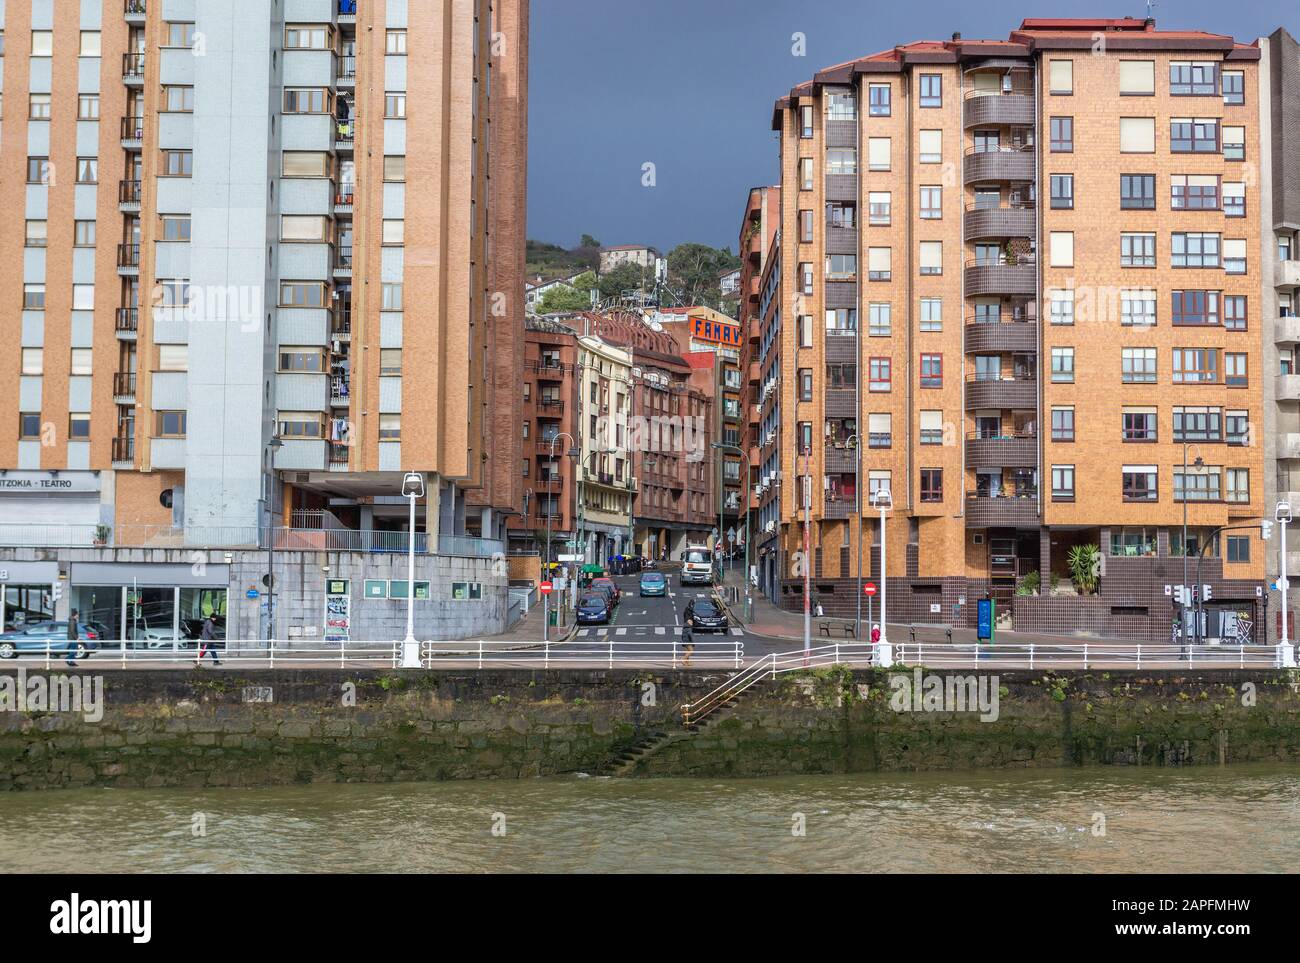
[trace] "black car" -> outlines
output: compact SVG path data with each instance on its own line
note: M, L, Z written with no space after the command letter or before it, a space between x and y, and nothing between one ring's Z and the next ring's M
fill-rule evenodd
M578 601L577 610L577 623L582 624L608 624L610 617L611 605L607 596L603 593L584 594Z
M729 627L729 620L725 611L715 600L708 598L697 598L688 603L684 614L685 632L691 634L703 632L726 632Z

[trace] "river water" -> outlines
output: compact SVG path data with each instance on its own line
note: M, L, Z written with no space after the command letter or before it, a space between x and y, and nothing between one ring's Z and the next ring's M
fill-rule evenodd
M0 795L0 872L52 872L675 871L1052 872L1261 872L1293 870L1300 858L1300 767L1262 764L1219 768L1157 769L1128 768L793 777L750 780L564 778L381 785L319 785L251 790L73 790Z

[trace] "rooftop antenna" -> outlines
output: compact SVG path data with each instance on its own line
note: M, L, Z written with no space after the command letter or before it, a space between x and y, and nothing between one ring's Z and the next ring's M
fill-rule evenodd
M1147 19L1153 19L1153 9L1156 4L1157 0L1146 0L1147 14Z

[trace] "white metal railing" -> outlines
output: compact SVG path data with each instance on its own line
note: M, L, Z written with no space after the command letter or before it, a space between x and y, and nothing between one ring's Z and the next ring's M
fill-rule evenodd
M705 667L727 667L740 669L744 663L743 640L737 638L725 641L695 641L688 646L678 639L661 641L593 642L578 641L552 642L513 642L482 640L421 643L421 663L427 667L442 663L472 661L478 668L508 665L522 665L532 668L568 667L602 665L611 668L621 664L642 667L684 668Z

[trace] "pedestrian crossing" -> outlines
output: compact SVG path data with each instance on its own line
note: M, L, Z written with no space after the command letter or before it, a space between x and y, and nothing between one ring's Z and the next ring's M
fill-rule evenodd
M666 636L669 627L659 626L639 625L641 626L609 626L580 629L576 636L580 638L612 637L616 638L640 638L650 636ZM728 631L731 636L743 636L743 630L737 627L731 627ZM680 637L683 631L682 626L673 626L672 635ZM717 633L696 633L700 638L704 639Z

